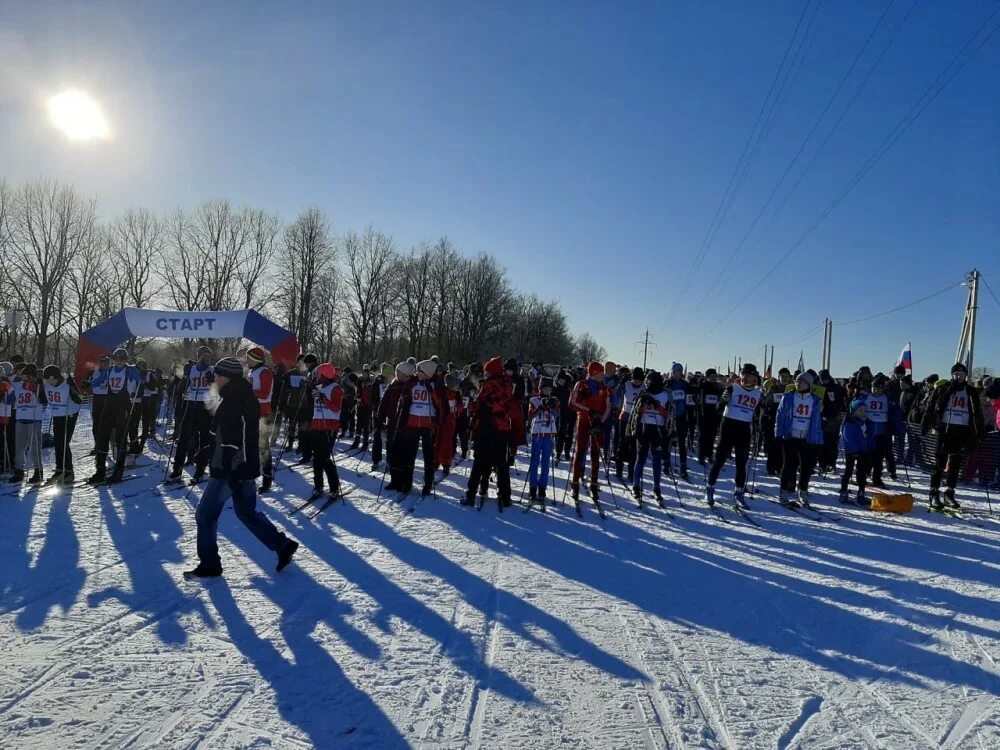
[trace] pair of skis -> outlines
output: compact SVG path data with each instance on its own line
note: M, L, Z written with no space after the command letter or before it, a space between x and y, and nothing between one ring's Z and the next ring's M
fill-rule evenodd
M330 492L314 494L287 513L288 516L293 516L310 508L311 512L304 513L308 519L312 520L330 507L337 501L346 497L354 487L350 486L346 488L342 485L336 493ZM321 500L322 504L314 505Z

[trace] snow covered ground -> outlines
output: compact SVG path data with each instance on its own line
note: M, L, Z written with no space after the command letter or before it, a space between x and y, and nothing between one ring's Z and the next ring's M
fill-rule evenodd
M695 485L682 485L683 510L668 482L673 521L658 507L641 513L617 486L618 510L605 486L606 522L587 503L580 521L567 503L543 515L515 507L500 515L494 502L479 512L456 504L469 467L463 464L411 515L392 501L376 502L380 475L355 476L352 460L340 461L341 476L359 487L315 520L287 513L311 486L303 468L279 472L280 490L261 501L267 515L303 544L293 567L275 575L273 558L227 510L219 526L226 579L190 584L179 573L194 562L194 508L199 492L153 493L163 463L132 471L148 475L115 487L0 495L0 632L6 656L0 663L0 747L7 748L781 748L1000 748L1000 523L982 517L967 523L917 511L899 519L848 509L839 523L811 521L761 499L752 501L760 530L734 517L728 525L706 513ZM90 472L88 427L78 431L78 476ZM816 482L820 505L839 515L830 480ZM985 498L964 490L966 506L985 509ZM513 487L519 491L527 467L522 457ZM560 496L566 473L557 473Z

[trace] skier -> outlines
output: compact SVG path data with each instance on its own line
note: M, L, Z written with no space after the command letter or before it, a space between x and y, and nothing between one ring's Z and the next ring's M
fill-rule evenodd
M856 480L858 488L856 503L864 508L869 504L865 495L867 480L874 444L871 427L867 419L865 398L857 398L850 403L848 417L844 420L841 438L844 446L845 460L845 470L841 478L840 495L839 499L842 504L851 504L848 487L852 474L856 472Z
M783 458L780 480L779 501L783 505L791 505L798 478L798 504L809 507L809 484L815 465L817 452L823 441L821 414L822 400L812 390L812 377L807 373L800 373L795 380L795 390L783 394L777 413L775 426L776 436L781 441Z
M578 416L571 487L573 499L578 502L580 481L583 475L586 456L589 449L591 474L590 493L596 502L599 496L599 480L602 434L602 426L609 416L611 408L610 394L604 383L604 367L598 362L591 362L587 369L587 379L577 383L572 390L569 402L570 407Z
M308 353L303 357L300 371L303 376L298 390L298 425L297 429L300 457L298 464L303 465L312 463L314 442L309 434L313 411L313 398L312 391L313 385L312 372L319 363L317 355L313 353Z
M609 361L605 363L605 385L609 392L609 398L611 406L611 414L618 414L621 407L621 389L624 379L619 377L617 365L613 361ZM615 456L615 448L618 438L615 427L619 420L615 419L608 419L603 424L603 460L610 462Z
M140 429L143 412L143 396L144 392L143 375L145 368L145 360L141 357L137 357L133 366L137 376L137 386L134 392L129 395L129 408L127 418L127 443L126 466L133 466L137 463L138 457L142 452L144 441L140 439Z
M141 402L141 413L142 433L140 437L140 454L148 439L155 439L157 417L162 389L162 381L159 372L155 369L146 367L146 360L142 357L138 357L135 362L140 371L140 380L142 397Z
M621 411L618 418L620 423L616 431L616 439L617 443L615 447L616 475L618 479L624 481L623 476L624 469L627 465L629 478L633 476L636 457L636 444L634 434L627 437L629 423L635 406L645 390L645 379L646 375L642 368L636 367L631 371L631 380L625 380L621 386Z
M539 380L539 394L532 396L529 400L528 417L530 421L531 451L529 470L529 505L538 501L544 510L552 455L558 430L559 403L553 395L553 378L543 376Z
M46 483L51 484L71 485L75 481L71 443L82 401L82 398L71 376L64 377L60 368L54 365L48 365L43 371L44 394L52 420L56 470Z
M553 392L560 404L559 427L559 432L557 436L554 460L557 467L562 457L569 461L571 457L571 449L574 433L573 429L576 421L576 412L569 407L569 400L574 377L569 370L562 369L556 374Z
M362 369L362 373L358 383L358 387L356 411L356 419L357 423L355 437L350 450L361 448L362 452L368 452L369 446L374 401L373 390L374 378L369 365L365 364Z
M258 452L255 447L259 444L259 403L244 375L243 367L237 359L228 357L221 360L211 369L220 400L210 423L211 447L211 475L196 510L198 566L184 573L187 579L221 576L223 571L217 545L217 525L227 499L231 494L236 517L268 548L278 554L277 571L283 570L290 562L299 545L277 529L265 515L256 509L256 480L260 472Z
M283 418L287 423L285 450L294 450L299 425L304 415L302 400L305 388L305 377L307 370L304 360L304 355L300 354L296 360L296 365L285 374L285 380L281 389L283 394L280 404L280 411ZM299 453L301 453L301 440L299 446Z
M699 420L697 417L700 409L700 403L699 399L701 384L704 376L699 372L689 373L688 381L689 385L686 398L687 444L687 451L692 452L696 451L696 432Z
M780 368L778 375L778 381L765 381L763 388L763 402L761 406L761 441L766 457L765 469L769 476L779 477L781 472L783 457L781 439L776 436L775 429L778 408L786 392L794 391L791 371L786 368ZM757 451L760 446L754 446L752 450Z
M96 444L98 432L103 418L108 391L108 372L111 362L110 356L106 354L99 355L98 367L92 371L88 380L84 385L89 385L92 395L91 409L92 425L92 435Z
M379 429L386 434L386 461L390 479L386 489L399 492L402 488L402 473L396 450L397 416L401 399L416 369L415 364L406 361L398 363L394 371L394 379L387 387L381 398L377 414L377 422Z
M443 418L440 423L435 439L435 467L440 466L442 470L442 479L449 475L455 453L456 433L459 420L465 409L461 393L461 384L457 376L449 374L445 376Z
M985 427L979 389L967 382L968 373L965 364L957 363L951 368L951 380L936 390L933 402L923 419L923 430L925 434L932 429L936 430L938 440L934 466L930 479L929 510L940 511L950 508L957 510L961 507L955 496L955 489L961 470L961 465L985 434ZM946 488L942 499L939 489L943 474L946 482Z
M15 418L14 472L8 481L15 483L24 482L25 453L29 451L34 471L28 483L42 484L42 427L44 400L44 392L39 385L37 368L34 363L25 363L21 369L19 375L13 379Z
M491 472L496 472L498 500L502 508L511 505L511 493L507 452L515 421L520 419L520 408L514 398L512 380L505 374L504 365L500 357L494 357L484 365L484 379L474 401L469 405L474 456L465 497L460 504L473 505L476 492L488 479Z
M423 360L417 364L415 374L400 398L396 419L396 442L393 461L399 465L399 491L407 494L412 488L417 453L422 447L424 473L421 496L431 495L435 462L434 437L440 426L447 408L441 388L433 382L438 366L433 360Z
M832 472L836 469L841 428L847 406L846 393L843 387L832 378L829 370L823 369L818 372L820 382L825 389L822 410L822 422L824 434L824 443L821 449L818 461L821 472L826 473Z
M659 372L651 371L647 377L644 392L639 397L632 417L629 424L629 432L638 444L638 454L632 475L633 496L642 506L642 482L647 456L652 455L653 487L657 502L662 505L661 481L663 449L671 432L671 425L676 404L672 398L672 394L664 390L664 380Z
M874 488L884 489L885 485L882 479L883 466L887 466L890 479L896 481L896 464L891 441L900 421L898 404L890 399L886 392L887 380L884 374L879 373L873 378L871 393L866 396L866 413L872 433L874 447L871 466L871 483Z
M15 428L12 418L14 405L13 387L10 378L13 373L13 364L9 362L0 362L0 473L5 473L13 470L12 461L13 457L14 439L11 433Z
M114 436L115 462L112 474L108 482L113 483L122 481L126 458L127 429L132 405L132 400L140 386L138 369L127 364L129 356L125 349L119 348L112 353L112 365L108 372L108 392L97 437L95 460L95 473L86 481L90 484L98 484L106 481L106 466L112 435Z
M382 363L380 367L380 374L375 378L371 387L372 405L372 429L374 434L372 448L372 472L377 471L383 455L384 426L378 416L382 400L388 387L394 376L394 368L387 363Z
M324 474L328 481L331 497L338 497L341 490L339 476L333 454L340 428L344 391L338 380L338 371L332 363L323 363L316 366L312 373L314 381L312 392L313 413L308 434L313 442L312 450L314 487L310 499L316 499L322 495L324 490Z
M674 422L674 431L673 436L676 440L678 449L680 468L680 476L685 481L690 481L687 469L687 427L688 413L687 398L690 387L688 381L683 378L684 368L680 363L674 362L671 368L671 377L664 385L665 390L670 394L673 408ZM668 471L670 462L670 448L668 443L666 451L667 455Z
M700 385L698 397L699 408L698 417L698 462L703 468L712 457L712 452L720 420L719 409L719 401L724 390L717 380L717 373L715 369L710 368L705 371L705 376Z
M198 482L204 477L210 454L209 433L212 417L207 407L211 386L215 378L214 369L211 363L212 352L206 345L198 349L198 362L188 366L185 370L181 387L183 391L183 403L178 425L175 454L172 471L167 481L177 482L181 480L183 469L189 457L195 461L195 471L191 482Z
M266 364L266 355L263 349L255 346L248 349L245 356L247 367L246 377L258 402L260 413L258 432L259 436L258 450L262 477L260 492L269 492L273 482L273 464L271 452L271 446L274 427L274 417L272 407L274 395L274 373Z
M741 508L749 508L744 498L745 491L747 462L750 454L754 425L759 416L759 408L761 401L761 390L758 385L759 375L754 364L746 363L742 366L740 382L728 385L721 396L724 409L714 461L709 472L705 492L705 499L709 506L714 506L715 484L723 466L735 449L736 474L735 478L734 503Z

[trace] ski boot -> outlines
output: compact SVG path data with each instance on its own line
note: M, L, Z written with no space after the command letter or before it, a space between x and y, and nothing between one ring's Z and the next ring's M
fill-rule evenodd
M42 484L43 479L41 470L35 470L28 481L28 484L34 485L38 485Z
M642 503L642 494L641 487L637 486L633 486L632 490L632 494L636 501L641 505Z
M541 488L538 493L538 500L540 508L543 513L545 512L546 502L546 488Z
M536 487L533 486L529 488L529 493L528 497L529 501L529 506L536 502L537 498L538 491Z
M475 497L474 493L470 492L466 492L460 501L460 505L470 507L475 505Z
M856 498L856 503L859 507L866 508L870 508L870 501L866 497L864 491L859 489Z
M107 482L109 484L117 484L123 481L124 466L116 466Z
M714 507L715 503L714 494L715 489L714 485L706 485L705 490L705 501L709 507Z
M591 484L589 489L589 493L592 498L596 500L599 499L600 495L599 484Z
M579 502L579 483L571 483L571 495L574 502Z
M615 475L619 481L624 481L623 473L624 469L624 466L622 462L617 462L616 464Z
M945 507L940 496L939 490L935 489L931 489L929 495L928 512L939 512L943 511Z
M273 484L273 477L265 475L262 480L261 484L259 488L259 492L264 493L268 492L271 488Z
M56 486L62 484L62 476L63 472L58 470L49 477L49 478L44 481L43 486L49 487L50 486Z
M801 507L807 508L811 508L809 498L809 494L807 490L799 490L797 497L799 503Z
M792 498L792 493L783 489L779 490L778 502L781 506L787 508L792 507L791 496Z
M839 498L839 502L844 505L849 505L853 504L850 498L849 491L845 488L840 491Z
M510 508L512 505L512 498L509 496L503 497L498 498L499 503L502 508Z
M356 450L360 448L360 437L355 437L355 438L351 444L350 448L347 450Z
M682 466L680 472L680 476L683 481L687 482L691 482L686 466Z
M880 477L879 479L874 479L871 483L871 487L878 489L886 489L886 486Z
M25 475L23 470L14 470L10 477L6 481L10 483L23 483Z
M176 483L182 480L183 471L181 467L175 467L168 476L166 481L170 483ZM103 481L103 472L102 470L102 479L99 481Z
M961 506L955 497L955 492L953 488L948 488L944 491L942 501L944 506L949 509L956 510L961 510Z
M316 500L320 498L324 493L323 487L314 486L314 487L308 499L311 502Z
M377 461L373 461L371 468L371 473L377 473L380 464L381 463Z
M102 466L98 466L98 467L94 474L86 480L87 484L92 485L103 484L106 480L106 469Z
M432 494L432 484L428 483L425 483L422 488L420 493L421 497L426 497Z
M190 483L193 485L198 484L201 480L205 478L206 474L206 470L204 466L198 466L192 476Z
M71 471L64 471L59 477L57 484L61 486L69 486L75 483L75 474Z
M745 499L745 488L735 488L733 496L734 504L742 509L746 510L750 508L750 506Z
M662 508L664 506L664 502L661 490L658 488L654 488L654 496L658 505Z

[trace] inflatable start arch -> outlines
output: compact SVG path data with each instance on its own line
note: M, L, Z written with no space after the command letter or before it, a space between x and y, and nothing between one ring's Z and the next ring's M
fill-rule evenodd
M289 366L293 365L299 352L299 345L293 333L275 324L251 309L236 311L163 311L128 308L83 333L78 346L75 373L78 382L82 382L97 363L101 354L110 354L113 349L134 336L169 338L246 338L269 350L273 360Z

